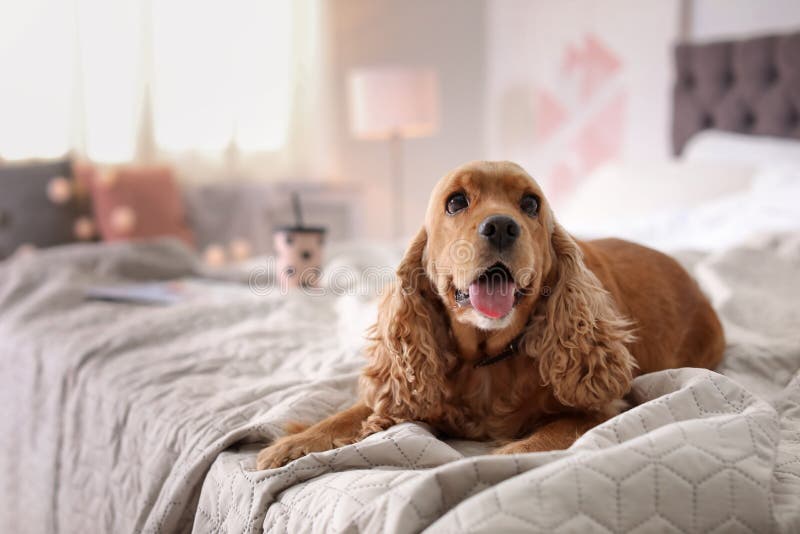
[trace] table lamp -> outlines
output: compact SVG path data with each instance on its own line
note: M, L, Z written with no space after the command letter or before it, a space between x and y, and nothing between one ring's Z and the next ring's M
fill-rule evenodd
M389 67L355 68L349 75L349 92L350 124L352 133L357 139L388 141L391 155L391 189L395 199L393 213L393 234L395 238L401 237L403 229L402 213L404 205L402 181L403 177L403 139L432 136L439 128L439 90L437 73L431 68Z

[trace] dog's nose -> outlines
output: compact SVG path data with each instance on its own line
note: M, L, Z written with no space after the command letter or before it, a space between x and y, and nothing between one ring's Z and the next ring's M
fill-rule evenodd
M520 231L520 227L511 217L500 215L493 215L483 220L478 227L478 232L482 237L486 239L500 250L503 250L511 246L519 235Z

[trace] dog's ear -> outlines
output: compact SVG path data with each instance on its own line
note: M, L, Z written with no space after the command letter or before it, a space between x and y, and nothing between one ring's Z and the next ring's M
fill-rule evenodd
M636 363L625 345L635 340L631 330L632 324L617 311L610 294L604 289L598 279L584 264L582 252L576 241L556 222L551 238L556 274L543 308L534 317L525 338L524 345L529 354L539 359L539 369L543 382L550 385L557 400L567 406L598 411L614 400L621 398L629 389Z
M440 410L445 392L444 381L446 370L453 361L448 349L450 336L444 306L434 292L423 265L427 236L424 227L413 240L398 268L396 280L383 299L379 307L377 323L370 330L371 344L368 349L369 361L361 377L361 395L376 414L393 417L397 420L407 420L433 414Z

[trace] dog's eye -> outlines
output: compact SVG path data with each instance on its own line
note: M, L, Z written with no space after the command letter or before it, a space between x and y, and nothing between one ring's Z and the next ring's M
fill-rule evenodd
M539 199L534 195L529 194L522 197L520 202L520 206L521 210L531 217L535 217L538 215L539 207Z
M461 211L467 208L469 204L466 196L464 193L458 192L459 193L454 193L448 197L446 204L446 212L451 215Z

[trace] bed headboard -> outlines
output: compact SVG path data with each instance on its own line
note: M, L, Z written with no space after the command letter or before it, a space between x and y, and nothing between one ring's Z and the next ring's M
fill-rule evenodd
M679 44L675 49L676 77L673 95L673 117L672 138L674 154L680 154L689 138L698 132L710 128L741 133L800 139L800 32L789 34L760 37L743 40L696 44Z

